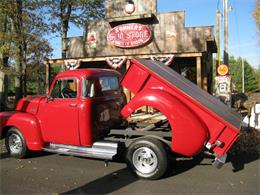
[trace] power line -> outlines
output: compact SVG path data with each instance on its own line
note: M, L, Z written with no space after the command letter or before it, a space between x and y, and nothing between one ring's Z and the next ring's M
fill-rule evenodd
M220 0L218 0L217 3L217 8L215 9L219 10Z

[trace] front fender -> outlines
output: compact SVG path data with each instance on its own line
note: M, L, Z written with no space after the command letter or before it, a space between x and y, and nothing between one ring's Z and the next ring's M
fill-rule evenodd
M0 115L1 127L2 131L5 127L14 127L18 128L24 137L28 149L33 150L41 150L43 146L44 142L42 138L41 131L39 123L37 119L34 115L28 113L18 112L2 112Z
M135 95L133 99L122 109L121 114L126 118L130 116L134 111L143 106L149 106L153 107L158 110L167 117L172 129L172 144L171 148L174 152L188 156L193 156L199 152L200 152L208 138L208 131L207 127L197 115L186 105L182 102L176 97L172 95L165 91L158 89L148 89L150 90L145 90Z

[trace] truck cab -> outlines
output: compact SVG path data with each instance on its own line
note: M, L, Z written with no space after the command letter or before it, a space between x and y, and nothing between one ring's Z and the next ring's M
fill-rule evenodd
M44 100L40 102L37 117L40 122L43 138L45 142L49 142L81 146L91 146L93 142L102 139L107 134L109 129L120 124L122 119L120 112L125 103L124 95L119 83L120 75L118 72L110 70L96 69L78 70L65 72L58 75L51 86L48 96Z
M20 100L17 105L15 111L11 112L4 112L0 113L1 124L0 129L1 138L7 137L6 145L8 150L15 157L24 157L24 152L19 151L19 146L14 144L16 142L26 142L26 150L41 150L45 149L50 151L50 144L56 144L67 145L77 147L91 147L94 142L102 140L108 133L109 129L117 126L122 123L122 118L120 112L125 103L125 96L119 82L121 75L117 71L101 69L86 69L88 70L78 69L80 70L66 71L57 75L54 80L47 96L26 97ZM13 148L7 147L13 143ZM10 149L17 147L17 149L12 150ZM17 136L17 131L20 134Z

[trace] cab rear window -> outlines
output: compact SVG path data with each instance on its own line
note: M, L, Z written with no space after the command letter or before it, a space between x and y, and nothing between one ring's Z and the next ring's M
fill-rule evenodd
M118 77L114 76L103 76L105 77L101 77L100 76L99 81L101 88L101 90L102 92L106 91L119 90L119 81Z

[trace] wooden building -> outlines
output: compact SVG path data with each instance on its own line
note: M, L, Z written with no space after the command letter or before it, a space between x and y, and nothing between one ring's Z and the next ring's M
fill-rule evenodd
M190 27L185 27L185 12L181 11L166 13L157 13L157 0L134 0L130 1L120 0L105 0L106 14L104 19L86 23L83 36L71 37L66 40L66 47L63 48L66 52L67 59L48 60L46 68L48 73L49 67L52 63L63 63L68 68L114 68L124 74L129 64L129 60L133 58L142 58L156 60L160 60L201 87L209 92L212 90L211 84L212 74L212 54L216 52L216 45L214 37L214 26ZM47 83L49 79L47 75Z

